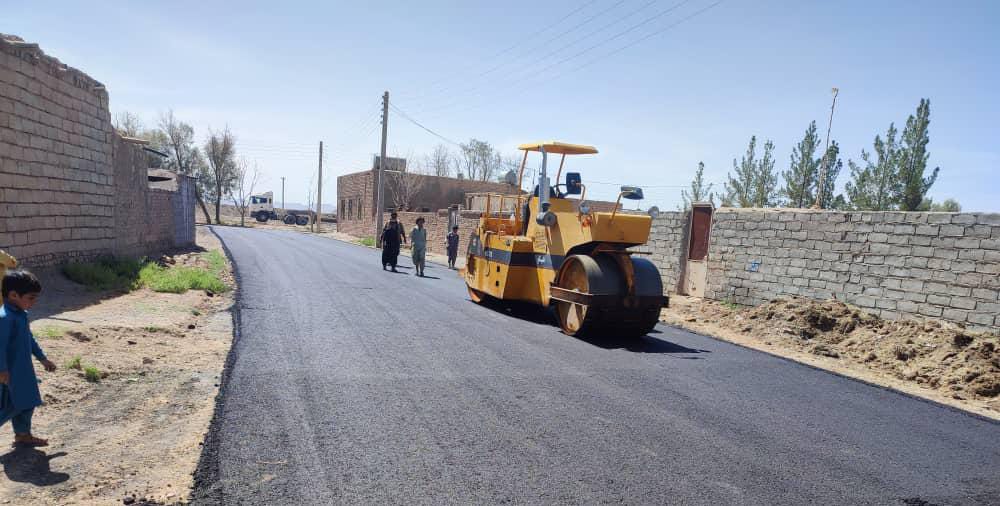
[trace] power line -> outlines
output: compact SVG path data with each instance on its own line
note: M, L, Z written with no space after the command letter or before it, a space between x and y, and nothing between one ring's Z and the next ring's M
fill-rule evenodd
M639 22L634 24L619 32L567 57L555 61L538 70L528 70L506 86L508 90L524 83L531 81L534 77L551 69L575 59L630 33L641 27L662 17L676 10L692 0L682 0L669 7L650 16ZM580 39L578 39L570 44L548 54L544 59L585 39L590 36L631 17L635 14L648 7L649 2L638 9L610 23ZM425 111L429 112L451 108L461 103L460 101L452 101L451 103ZM481 92L473 96L481 95Z
M581 65L564 71L552 77L517 88L510 86L500 96L507 96L516 92L521 93L544 82L550 82L568 75L572 74L592 65L597 62L634 46L654 36L668 31L721 4L724 0L717 1L677 21L616 49L595 58ZM571 56L548 66L543 71L578 57L601 45L635 29L638 25L633 26L618 34ZM475 105L470 105L451 112L452 114L463 113L483 107L487 103L480 103ZM667 10L655 15L660 16L691 0L685 0ZM459 104L456 102L440 109L446 109ZM528 80L522 80L514 83L517 84L524 83ZM440 113L432 116L433 117L440 117Z
M605 24L581 37L574 40L540 57L531 58L534 63L542 62L563 50L571 47L635 15L652 5L657 0L651 0L638 8ZM624 1L620 1L578 24L554 38L547 40L546 44L585 25L594 19L621 5ZM485 82L465 89L448 97L452 99L456 96L465 96L474 91L480 90L492 82ZM519 77L513 83L517 83L540 72L528 67L515 74ZM440 103L429 109L423 108L422 113L447 108L457 103L453 100L449 103ZM481 95L479 92L471 96ZM545 48L544 44L539 49Z
M461 147L461 144L450 139L425 126L410 116L390 102L389 107L395 112L405 119L422 129L442 140L453 145Z
M547 24L541 29L519 39L518 41L497 53L480 61L480 63L495 59L500 57L523 44L527 41L557 26L564 21L598 1L599 0L590 0L562 17L553 23ZM408 97L403 93L404 100L422 98L432 95L429 91L423 93ZM453 78L453 76L449 76L433 82L428 85L428 89ZM432 94L438 94L450 88L447 86L436 91ZM471 70L475 66L469 66L464 70Z

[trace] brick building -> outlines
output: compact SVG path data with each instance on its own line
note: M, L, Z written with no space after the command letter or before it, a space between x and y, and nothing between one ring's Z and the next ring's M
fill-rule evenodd
M455 205L464 205L466 193L489 192L509 194L515 192L514 186L502 183L407 173L387 172L384 190L385 208L419 212L433 212ZM370 170L339 176L337 182L337 197L338 223L365 221L373 222L377 203L374 189L377 176L377 170ZM404 198L399 193L408 193ZM405 185L409 188L400 188Z

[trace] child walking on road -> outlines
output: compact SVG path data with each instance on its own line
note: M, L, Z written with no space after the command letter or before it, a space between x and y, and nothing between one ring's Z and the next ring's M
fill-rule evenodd
M31 359L33 355L49 372L56 371L56 365L47 359L30 331L27 312L35 303L41 291L41 283L32 273L22 270L16 270L5 273L2 283L3 306L0 310L0 426L11 420L15 435L14 446L47 446L49 441L34 436L31 431L31 423L34 409L42 404L37 378Z
M451 232L447 236L447 247L448 265L450 269L455 269L455 265L457 257L459 244L458 226L454 225Z
M427 230L423 228L424 218L421 217L416 219L416 227L411 230L410 238L412 249L411 253L413 262L417 276L424 277L424 273L427 238Z

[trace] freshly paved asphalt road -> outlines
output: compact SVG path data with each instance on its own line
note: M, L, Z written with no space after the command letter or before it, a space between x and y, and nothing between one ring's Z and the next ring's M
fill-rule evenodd
M239 335L197 478L196 496L202 503L245 504L470 504L493 503L769 504L1000 504L1000 425L960 412L671 327L623 347L567 337L533 313L478 306L468 300L463 284L453 271L432 265L426 271L437 280L383 272L375 250L292 232L216 228L234 258L241 283Z

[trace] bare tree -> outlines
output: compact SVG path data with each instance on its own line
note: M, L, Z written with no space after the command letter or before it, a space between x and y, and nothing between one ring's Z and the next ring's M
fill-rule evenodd
M180 174L192 177L196 180L195 189L196 199L204 214L207 224L212 222L203 196L204 188L209 181L205 169L205 162L194 140L194 130L192 126L176 119L172 110L160 115L159 127L164 139L164 147L170 156L167 166Z
M316 189L316 174L312 174L310 178L308 186L308 190L306 208L307 206L307 212L311 213L314 208L317 194ZM315 226L314 220L310 220L310 230L313 231Z
M138 116L128 111L123 111L116 114L113 120L113 127L118 131L121 136L137 138L142 135L144 128L143 124Z
M446 177L451 175L453 170L452 156L450 151L447 146L439 143L434 149L426 158L426 162L428 173L438 176Z
M215 216L216 224L220 223L220 209L223 196L229 194L235 182L234 168L235 164L235 138L227 127L221 132L210 132L204 148L205 154L207 160L208 174L211 180L211 196L216 204Z
M229 194L230 198L240 214L240 227L245 226L245 219L254 190L261 174L255 161L251 166L244 158L234 163L233 169L234 183L231 188Z
M415 202L416 198L426 184L426 176L424 175L407 171L394 171L387 172L386 185L391 199L395 208L403 210L411 210Z

